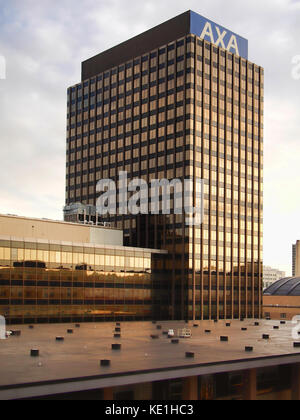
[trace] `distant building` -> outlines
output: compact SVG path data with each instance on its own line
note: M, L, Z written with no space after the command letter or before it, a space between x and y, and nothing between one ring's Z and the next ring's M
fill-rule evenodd
M300 315L300 277L287 277L289 278L284 278L274 283L264 291L263 304L263 309L264 317L269 318L273 320L292 320L294 316Z
M264 266L263 271L263 281L264 289L265 289L269 287L275 282L285 277L286 275L286 273L273 268L268 266Z
M296 276L300 276L300 241L297 241L296 244L293 245L293 254L292 259L293 257L292 266L292 273L294 277Z

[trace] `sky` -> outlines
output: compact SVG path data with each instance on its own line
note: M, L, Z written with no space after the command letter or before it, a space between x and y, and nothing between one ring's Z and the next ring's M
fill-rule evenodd
M68 87L79 82L82 61L171 18L190 9L241 35L249 40L249 60L265 68L265 126L264 177L264 264L291 273L292 245L300 236L300 65L300 24L300 0L185 0L142 0L79 0L0 0L0 213L61 220L65 196L66 95Z

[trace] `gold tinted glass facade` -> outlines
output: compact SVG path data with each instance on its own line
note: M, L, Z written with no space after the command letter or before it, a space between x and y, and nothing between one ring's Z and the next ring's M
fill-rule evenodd
M150 251L139 249L112 248L96 246L70 246L39 241L35 242L0 240L0 314L5 316L9 323L31 323L84 321L135 320L152 319L155 300L153 296L154 285L151 271L153 255Z
M127 171L130 179L142 177L148 184L152 179L201 178L205 182L204 201L205 217L202 226L191 228L185 225L185 215L133 216L116 216L106 219L124 230L126 245L165 249L170 253L157 261L155 269L159 279L160 310L163 317L175 319L199 319L260 317L262 302L262 268L263 96L264 76L263 69L192 35L188 35L83 82L68 90L67 186L66 204L77 202L95 205L97 200L96 185L99 180L109 178L116 181L119 171Z

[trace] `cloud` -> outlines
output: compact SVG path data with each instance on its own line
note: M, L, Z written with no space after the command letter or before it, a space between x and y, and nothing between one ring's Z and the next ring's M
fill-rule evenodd
M7 80L0 80L0 186L1 200L0 211L38 217L61 218L65 187L65 138L66 116L66 88L80 81L80 65L82 61L145 30L189 9L193 10L240 34L249 39L250 60L265 67L265 257L266 263L290 271L291 243L300 237L300 225L298 221L300 173L298 159L299 154L300 82L291 77L293 56L300 54L298 43L300 36L299 18L300 2L285 0L245 0L241 2L234 0L189 0L184 3L178 0L165 0L161 2L150 0L125 2L121 0L84 0L77 2L70 0L51 1L23 0L0 0L0 54L7 59Z

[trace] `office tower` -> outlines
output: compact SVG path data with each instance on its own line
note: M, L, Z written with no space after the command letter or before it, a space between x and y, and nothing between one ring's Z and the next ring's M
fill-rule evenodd
M160 279L155 286L157 292L156 301L157 317L169 319L200 319L261 317L262 303L263 137L264 70L248 60L248 42L243 38L190 11L82 63L82 81L68 90L67 176L66 205L79 202L85 205L96 205L98 196L96 189L99 180L108 178L117 182L119 172L127 170L129 179L140 178L149 183L154 179L204 179L204 223L198 226L187 226L185 214L155 215L121 215L107 216L105 220L124 230L125 245L168 250L168 256L160 258L155 269Z
M296 273L295 275L296 269L296 245L292 245L292 276L295 277Z
M293 245L293 256L292 269L292 273L293 277L300 276L300 241L297 241L296 244Z

